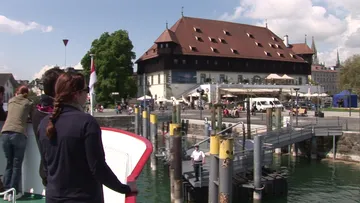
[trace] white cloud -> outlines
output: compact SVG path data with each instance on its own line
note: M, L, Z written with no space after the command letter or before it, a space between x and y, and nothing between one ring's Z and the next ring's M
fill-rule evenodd
M239 4L235 9L233 13L225 13L219 19L234 21L244 18L256 21L258 25L264 26L266 19L270 29L281 37L288 34L290 43L299 43L304 42L305 33L308 37L308 43L311 44L311 36L315 36L315 41L318 49L320 61L326 62L327 65L335 65L336 59L336 51L339 50L341 61L352 55L360 52L360 5L359 0L345 0L341 1L335 0L281 0L241 0Z
M5 16L1 15L0 16L0 33L3 32L17 34L21 34L28 31L33 30L39 30L42 32L50 32L54 29L53 28L52 26L48 26L42 25L36 22L23 22L15 20L10 19Z
M58 65L46 65L42 67L39 72L35 73L33 77L33 79L40 78L41 78L44 73L48 70ZM74 66L70 66L77 70L81 70L83 69L80 63L80 62ZM65 69L65 67L63 66L60 67L61 69ZM68 65L67 67L69 67Z

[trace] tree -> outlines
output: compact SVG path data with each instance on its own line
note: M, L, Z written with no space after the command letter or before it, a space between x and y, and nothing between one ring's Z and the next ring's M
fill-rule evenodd
M110 34L106 32L101 35L100 38L93 41L90 49L81 60L81 64L84 69L83 72L88 81L90 74L90 69L91 61L90 54L95 54L94 60L96 69L97 78L97 82L95 86L96 100L98 103L109 104L113 99L111 95L112 92L119 92L119 98L125 98L134 97L136 94L137 88L136 82L133 77L133 64L132 60L135 59L135 53L132 51L133 45L126 30L119 30Z
M345 90L352 89L352 92L359 95L360 93L360 55L353 55L344 62L343 66L340 70L340 86L342 90Z

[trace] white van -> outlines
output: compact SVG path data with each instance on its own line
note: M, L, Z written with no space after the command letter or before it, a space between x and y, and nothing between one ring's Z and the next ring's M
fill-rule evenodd
M276 98L263 98L270 103L273 107L278 108L284 109L284 107L282 103Z
M263 98L259 97L257 98L250 98L250 110L252 110L253 106L256 106L257 111L266 111L267 108L271 108L274 107L270 103L268 99L269 98ZM245 101L246 103L247 99L245 99ZM245 108L247 107L245 103Z

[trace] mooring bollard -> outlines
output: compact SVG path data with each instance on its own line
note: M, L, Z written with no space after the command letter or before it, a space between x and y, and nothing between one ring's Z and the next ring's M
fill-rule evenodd
M261 182L262 170L262 158L261 160L262 154L262 145L261 136L258 135L254 137L254 189L253 196L254 202L261 202L262 196L262 186Z
M135 124L135 128L134 130L135 134L140 135L140 118L139 109L137 106L134 111L135 115L135 122L134 120Z
M148 122L147 124L148 120L148 115L146 110L145 109L142 113L142 127L143 125L142 130L142 136L146 138L147 138L148 130L149 130L148 127Z
M154 172L155 171L157 167L156 162L157 161L156 156L157 150L158 152L157 141L158 128L157 115L155 114L150 114L150 136L153 147L153 151L151 157L151 168Z
M183 203L182 176L182 142L181 129L178 125L178 127L174 129L173 144L173 154L174 182L174 203Z
M214 181L218 181L219 173L219 160L216 156L220 155L219 154L219 135L216 135L214 129L211 133L213 134L210 137L210 162L209 181L209 190L208 195L209 203L218 203L218 198L219 190L218 185Z
M170 155L169 159L170 157L169 163L170 163L169 167L170 179L170 185L171 189L170 192L171 198L171 202L174 202L175 198L174 192L176 191L174 189L175 185L175 179L174 162L174 152L173 143L175 132L175 128L176 130L179 126L179 125L175 123L171 123L169 129L170 130L169 133L170 137L169 135Z
M219 202L222 203L232 203L232 192L233 160L233 138L220 137L219 160Z

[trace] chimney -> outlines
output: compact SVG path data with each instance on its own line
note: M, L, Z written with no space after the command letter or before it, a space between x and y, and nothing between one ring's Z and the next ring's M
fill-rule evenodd
M289 47L289 42L288 35L285 35L284 38L284 43L286 47Z

